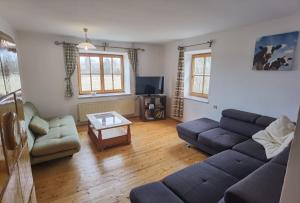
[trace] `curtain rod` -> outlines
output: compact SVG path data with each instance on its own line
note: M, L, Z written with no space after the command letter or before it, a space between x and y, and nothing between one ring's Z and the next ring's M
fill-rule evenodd
M107 49L105 48L119 49L123 49L128 50L133 49L139 51L145 51L145 49L139 48L133 48L121 47L109 46L109 44L105 42L104 45L95 45L96 47L103 48L105 50ZM54 44L56 45L60 45L67 44L67 42L61 41L63 42L55 41ZM70 43L72 44L76 44L77 46L77 43Z
M213 40L209 40L209 41L201 43L189 45L183 46L178 46L178 49L182 48L186 48L190 47L203 45L208 44L209 44L209 48L211 48L214 41Z

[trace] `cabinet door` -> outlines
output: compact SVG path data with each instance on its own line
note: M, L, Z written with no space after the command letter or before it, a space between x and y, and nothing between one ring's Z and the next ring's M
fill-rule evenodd
M32 190L33 184L32 170L31 169L30 158L29 154L28 147L29 146L25 145L21 153L20 157L18 161L18 165L20 177L20 181L22 192L23 198L26 203L30 200L30 195Z
M4 154L9 171L10 172L12 171L16 163L20 153L22 147L19 126L16 111L16 106L14 96L13 94L8 96L1 100L0 101L0 128L2 143Z
M18 120L20 132L20 134L23 146L27 144L27 138L25 122L25 117L24 113L23 104L22 91L20 90L15 92L15 96L16 108ZM30 141L33 142L33 140Z
M17 166L14 171L12 173L9 181L5 191L2 198L1 203L23 203L22 193L21 190L19 178L19 172Z

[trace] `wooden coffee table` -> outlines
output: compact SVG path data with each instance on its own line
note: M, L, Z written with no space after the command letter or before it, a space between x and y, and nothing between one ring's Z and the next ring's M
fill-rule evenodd
M88 133L92 141L96 146L97 150L101 151L109 147L114 147L114 146L130 144L131 142L131 135L130 126L132 122L128 120L121 115L114 111L110 112L90 114L87 114L88 122Z

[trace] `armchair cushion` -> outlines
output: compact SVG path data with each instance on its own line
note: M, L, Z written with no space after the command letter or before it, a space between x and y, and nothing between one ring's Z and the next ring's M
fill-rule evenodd
M72 116L67 116L60 118L56 118L49 121L50 128L48 134L45 135L40 137L36 138L34 145L31 152L32 156L39 156L48 155L69 150L74 150L79 151L80 147L80 143L75 123Z
M49 123L45 120L36 115L34 115L29 124L29 127L32 132L36 135L44 135L48 133L49 131Z

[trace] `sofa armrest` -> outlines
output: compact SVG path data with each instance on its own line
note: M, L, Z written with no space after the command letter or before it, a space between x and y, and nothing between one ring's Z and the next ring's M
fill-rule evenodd
M278 164L269 162L261 167L251 174L239 182L227 189L225 193L225 199L224 197L226 203L249 203L253 202L258 203L276 203L280 201L280 197L283 183L286 169L283 165Z

